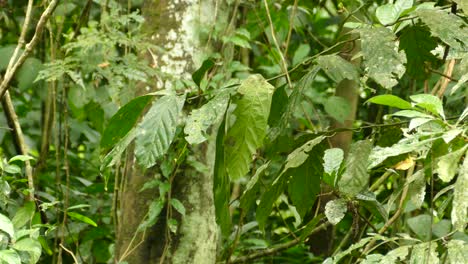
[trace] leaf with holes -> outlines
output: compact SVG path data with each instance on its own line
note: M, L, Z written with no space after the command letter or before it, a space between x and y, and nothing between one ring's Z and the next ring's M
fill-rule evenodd
M375 81L386 89L390 89L398 84L398 79L402 77L405 72L406 57L403 51L398 51L396 40L396 37L390 29L383 27L375 28L359 29L358 32L360 33L362 45L362 51L364 59L365 69L369 76Z
M325 214L329 222L334 225L338 224L343 218L345 215L347 211L347 204L345 200L343 199L334 199L336 200L329 201L325 206Z
M139 125L137 129L137 134L135 142L135 154L139 163L146 168L153 166L159 158L165 154L173 140L185 100L184 96L166 95L157 100L152 106Z
M225 138L225 151L226 169L231 179L238 179L244 176L249 171L249 167L253 155L259 147L263 145L263 140L266 134L268 119L274 87L270 84L260 75L252 75L243 81L239 87L238 92L242 97L236 103L237 106L233 113L235 117L231 116L232 119L235 119L234 124L229 128Z
M362 140L364 141L359 141L351 145L351 148L345 163L345 171L341 177L338 182L338 186L340 191L350 196L354 196L367 187L369 180L369 175L367 169L369 161L369 156L371 152L372 148L372 143L368 140Z

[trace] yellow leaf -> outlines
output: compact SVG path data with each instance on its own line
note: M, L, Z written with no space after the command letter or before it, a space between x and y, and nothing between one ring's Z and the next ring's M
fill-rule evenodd
M400 170L407 170L412 167L415 163L413 158L410 155L409 157L402 161L401 161L395 165L395 169Z

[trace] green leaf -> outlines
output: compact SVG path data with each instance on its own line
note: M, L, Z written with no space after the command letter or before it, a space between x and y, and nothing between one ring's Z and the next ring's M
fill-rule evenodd
M465 241L453 239L448 242L447 246L448 252L448 263L459 264L457 263L462 264L466 262L467 259L468 261L468 245Z
M329 201L325 206L325 214L329 222L334 225L338 224L343 218L345 215L347 211L347 202L343 199L334 199L336 200Z
M23 162L29 160L34 160L34 157L32 157L28 155L17 155L13 157L7 162L10 163L11 163L15 161L19 160Z
M463 19L454 14L451 13L444 10L434 10L424 9L415 11L414 14L418 16L422 21L424 23L429 27L432 34L440 39L447 44L452 48L457 50L464 51L466 46L468 46L468 29Z
M95 227L97 227L97 225L93 220L88 217L75 212L67 212L68 216L69 216L74 219L82 222L86 223Z
M444 118L445 120L445 117L442 102L439 98L433 95L427 94L417 94L419 95L414 95L410 96L410 99L416 103L416 106L422 107L424 109L436 115L438 115Z
M412 251L411 256L409 263L411 264L424 263L432 263L436 264L441 262L440 261L438 257L437 248L437 243L435 242L429 242L425 243L421 243L414 246Z
M408 219L407 223L410 228L418 237L424 241L428 241L430 239L432 227L431 229L431 216L426 214L422 214Z
M176 219L169 219L167 222L167 224L169 228L170 231L175 234L176 232L177 234L178 227L178 223Z
M35 211L35 203L33 202L26 202L23 207L17 210L16 214L15 215L12 220L13 226L18 230L31 220L34 215Z
M342 149L338 148L331 148L333 149L329 149L325 150L323 167L324 167L324 172L330 176L330 180L326 180L329 179L325 176L324 175L324 180L327 184L331 186L335 186L335 181L344 158L344 153Z
M128 146L135 138L137 135L136 129L132 128L115 146L102 160L101 168L99 169L104 170L105 167L109 167L115 165L120 158L122 154Z
M376 15L382 25L386 25L390 24L395 23L403 12L408 9L412 7L414 1L410 0L398 0L393 4L386 4L378 7L376 11Z
M453 178L457 172L458 163L468 147L468 145L465 145L465 146L455 151L453 151L439 158L437 162L436 173L438 173L438 177L443 181L446 182L450 182Z
M399 263L398 260L402 261L405 260L409 253L410 246L401 246L397 248L392 250L385 255L382 259L380 263L381 264L390 264Z
M335 54L330 55L325 55L317 57L317 63L326 73L331 78L337 83L338 83L345 79L357 81L359 80L359 73L357 67L341 57Z
M418 111L412 110L401 110L403 111L399 111L392 114L394 116L400 116L410 118L418 118L433 119L433 117L432 116Z
M28 237L20 240L15 243L14 242L13 248L20 251L24 251L28 253L29 257L29 263L32 264L37 263L40 258L42 252L42 248L40 243L36 240Z
M280 123L282 115L284 114L287 108L289 99L286 90L286 85L282 85L276 89L275 90L273 94L269 118L268 120L268 124L272 127L276 126Z
M338 182L338 186L340 191L352 197L354 196L367 187L369 180L369 175L367 169L369 162L369 156L371 152L372 148L372 143L368 140L363 140L352 144L346 161L345 166L346 170L341 177Z
M210 58L203 61L203 62L199 69L198 69L192 74L192 78L195 83L199 88L201 80L204 78L206 72L208 72L215 64L214 60Z
M381 24L384 25L391 24L395 22L399 17L399 11L394 4L385 4L385 5L379 6L376 10L376 16Z
M148 218L143 222L139 225L138 230L141 231L152 226L157 223L159 215L164 207L165 203L165 201L161 199L157 199L152 201L153 202L149 205L148 214Z
M40 71L44 68L42 63L39 59L33 58L29 58L25 60L23 64L15 75L15 79L18 83L18 88L23 91L28 90L26 89L33 88L30 86L32 86L39 72Z
M426 190L426 184L425 179L424 170L420 170L418 171L412 175L411 179L408 179L407 184L409 185L408 192L408 197L409 195L411 201L417 209L421 208L422 204L423 204Z
M144 167L148 168L156 164L156 161L166 153L173 140L185 100L184 96L179 97L174 95L166 95L156 100L148 112L143 118L142 122L138 125L135 143L135 154L139 163Z
M187 120L185 125L184 132L187 136L185 137L188 143L193 144L199 144L207 140L206 135L207 130L215 123L221 119L222 115L225 111L229 100L229 96L226 92L215 97L198 109L194 109L191 113Z
M0 250L0 261L1 263L10 264L21 264L21 259L20 257L16 251L9 249L5 249L7 250Z
M135 125L142 112L149 103L154 97L153 95L144 95L136 98L132 100L119 109L116 114L113 115L109 121L108 125L104 131L101 140L100 145L101 149L105 150L112 147L120 141Z
M309 157L305 163L302 166L298 167L294 174L291 174L291 177L288 183L288 192L292 202L302 219L312 208L315 202L317 196L320 191L320 182L323 171L321 156L322 152L315 150L309 153Z
M172 198L170 201L171 206L178 212L183 216L185 216L186 210L183 204L177 199Z
M309 156L308 152L309 152L325 138L324 136L320 136L309 141L289 154L283 169L276 179L262 196L262 197L256 211L256 217L259 224L260 229L264 229L265 224L267 219L271 212L274 203L283 192L290 178L294 175L296 175L304 172L305 169L301 167L308 158Z
M371 103L388 106L401 109L411 109L412 107L411 103L393 95L388 94L386 95L380 95L373 97L366 101L366 103Z
M310 87L317 74L320 69L321 68L317 66L315 66L305 74L300 80L295 88L292 92L288 99L287 106L284 112L279 119L280 120L271 127L269 135L269 140L273 141L278 138L279 135L283 133L286 127L287 128L290 123L290 119L296 111L296 109L302 101L302 97L304 94L304 90ZM275 107L277 102L274 102Z
M15 49L16 49L16 45L6 45L8 46L1 47L0 50L0 71L5 71L8 66L10 60L13 54ZM20 49L19 54L20 54L24 51Z
M238 89L238 93L242 95L241 99L236 102L237 106L234 112L235 120L234 124L229 129L225 138L225 152L226 168L229 176L233 179L238 179L244 176L249 170L249 166L253 155L259 147L263 146L263 140L266 134L268 119L274 87L267 82L261 75L252 75L243 81Z
M331 116L339 122L344 123L348 117L351 112L351 106L349 102L345 98L337 96L330 96L324 104L325 111Z
M401 33L399 48L405 51L407 58L407 62L406 66L407 70L407 74L419 80L426 80L431 72L427 71L427 67L437 68L439 62L436 56L430 52L437 47L437 39L431 36L427 28L420 25L413 25L415 26L406 27Z
M0 231L2 231L6 233L11 237L9 238L13 238L15 233L13 224L9 218L2 214L0 214Z
M230 183L229 178L226 172L225 164L224 147L225 124L226 114L226 110L223 116L225 116L221 124L218 129L216 140L216 144L213 187L215 210L216 221L220 227L223 236L228 236L231 230L231 217L229 209L229 202L231 190L230 189Z
M369 157L369 164L368 169L372 169L384 161L385 159L403 154L408 153L425 148L429 147L431 142L435 141L438 138L433 138L425 140L419 141L413 138L406 138L408 139L403 139L398 142L390 147L383 147L377 146L373 148L371 153Z
M365 61L366 71L371 78L386 89L390 89L398 84L398 79L402 77L405 72L406 57L403 51L397 52L397 44L395 41L397 38L390 29L383 27L379 28L365 28L357 30L361 34L362 51Z
M468 158L465 157L463 164L460 166L458 174L459 174L457 180L455 184L454 193L451 216L454 229L464 232L467 222L466 216L468 211Z
M255 204L257 198L257 194L259 190L259 186L258 181L264 174L270 163L271 162L267 162L259 167L256 171L255 175L250 179L240 199L240 202L239 207L243 209L246 213L250 210L251 206Z
M298 64L302 62L308 55L310 51L310 45L308 44L300 44L294 53L292 63L293 66Z
M283 172L283 173L287 170L291 168L296 168L300 166L306 161L309 156L308 152L309 152L317 145L325 139L325 136L319 136L307 142L300 147L296 149L288 155Z

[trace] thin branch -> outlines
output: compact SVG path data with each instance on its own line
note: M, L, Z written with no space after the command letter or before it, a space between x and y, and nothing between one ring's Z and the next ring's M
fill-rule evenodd
M454 82L458 82L459 80L448 75L444 73L434 69L430 68L429 67L429 71L433 73L437 74L444 77L449 80Z
M289 88L292 88L292 85L288 71L288 66L285 58L282 53L276 37L276 35L271 17L270 12L268 5L267 0L263 0L265 6L266 12L270 26L270 29L272 37L274 44L277 49L280 56L282 68L287 80Z
M79 264L79 263L76 257L73 252L65 247L61 244L59 246L64 250L71 255L75 263L75 264Z
M2 100L2 104L4 112L8 120L11 124L15 138L19 148L20 154L24 155L28 155L29 149L25 141L23 133L20 125L19 120L14 108L10 95L7 90L4 97ZM29 201L34 201L34 182L32 168L31 164L29 160L25 160L25 172L28 180L29 196Z
M294 246L302 242L304 240L300 237L297 237L297 238L287 242L277 245L273 246L270 248L256 252L253 253L242 257L235 258L230 261L230 263L241 263L248 262L252 260L271 255L275 254L283 250L285 250ZM327 228L330 224L329 222L326 222L315 228L310 234L313 234Z
M32 38L28 44L26 44L25 49L19 58L15 63L14 60L15 60L14 55L10 61L9 66L6 71L4 78L0 85L0 100L4 96L13 77L23 63L30 54L38 42L41 36L48 18L50 17L57 6L60 0L52 0L46 9L42 14L36 27L35 32ZM26 32L27 28L24 28L22 30Z
M288 34L287 37L285 44L284 58L285 57L287 57L288 50L294 24L294 20L296 16L297 7L298 3L298 0L294 0L294 2L292 12L290 17Z

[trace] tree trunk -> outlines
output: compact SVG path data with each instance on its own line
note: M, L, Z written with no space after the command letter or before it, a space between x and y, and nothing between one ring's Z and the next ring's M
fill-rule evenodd
M152 229L145 232L137 233L137 228L148 211L148 205L156 196L155 191L139 192L145 182L155 177L151 172L144 173L137 167L133 154L128 157L126 164L124 187L119 198L121 204L117 231L116 260L126 261L131 264L148 263L215 263L218 229L215 220L212 173L201 173L186 167L174 177L171 190L172 196L182 202L186 210L186 215L178 219L179 227L176 234L172 234L166 230L165 210L161 213L158 222ZM190 0L185 1L149 0L144 3L143 11L146 21L146 30L154 44L164 48L166 52L159 54L154 52L148 55L151 64L161 70L165 76L157 81L155 85L156 89L171 89L177 80L188 79L199 63L202 56L199 34L200 29L213 27L216 20L213 1L204 0L200 1ZM199 150L198 160L206 163L207 146L202 146ZM202 19L209 19L212 21L199 21Z

